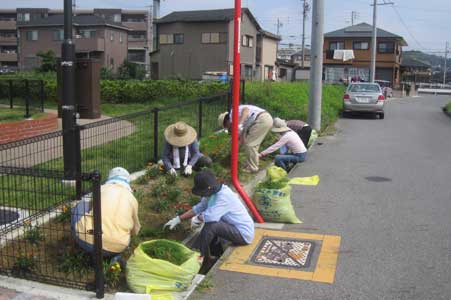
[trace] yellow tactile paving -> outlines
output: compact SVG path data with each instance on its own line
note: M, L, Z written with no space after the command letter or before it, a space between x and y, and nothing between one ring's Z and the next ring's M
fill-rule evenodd
M251 245L239 247L235 248L233 251L220 267L220 270L267 276L306 280L329 283L333 283L334 281L337 262L341 238L340 236L302 233L260 229L256 229L254 241ZM294 270L285 268L269 267L252 265L247 263L262 239L266 236L284 238L290 238L322 241L322 244L317 262L314 271L310 272Z

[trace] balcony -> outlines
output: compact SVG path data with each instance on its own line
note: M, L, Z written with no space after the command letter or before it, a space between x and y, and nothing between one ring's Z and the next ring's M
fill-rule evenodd
M5 45L17 45L17 41L18 42L16 37L4 37L0 36L0 44Z
M103 51L105 50L105 46L104 39L102 38L79 38L81 39L76 39L76 46L77 52L86 52L99 51Z
M18 60L17 55L17 53L0 53L0 61L5 62L14 62Z
M147 23L144 21L140 22L122 22L122 25L136 31L147 31Z
M6 20L0 20L0 29L3 30L16 30L16 21L14 20L4 21Z

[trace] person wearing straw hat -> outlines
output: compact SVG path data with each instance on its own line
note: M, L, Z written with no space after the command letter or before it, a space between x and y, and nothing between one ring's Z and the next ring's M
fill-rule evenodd
M285 121L279 118L274 118L274 126L271 131L277 133L281 136L278 141L260 153L259 156L261 158L280 149L280 155L276 155L275 160L275 165L289 171L289 164L292 163L296 164L296 163L305 161L307 154L307 149L298 134L292 130L288 127Z
M103 255L110 257L116 257L128 247L132 236L138 234L141 227L138 216L138 202L134 196L130 184L130 175L128 171L121 167L117 167L110 170L106 183L101 186L101 205L102 237ZM94 222L92 206L92 194L88 194L81 199L71 211L71 227L75 240L80 247L87 252L94 253Z
M163 155L162 160L166 171L173 176L177 176L177 170L183 171L183 174L188 176L191 175L193 170L200 170L201 168L210 166L212 162L210 158L200 153L199 146L197 139L197 133L194 128L183 122L178 122L167 127L164 132L165 141L163 151Z
M259 169L259 155L258 153L260 145L270 130L273 124L273 120L270 114L262 108L252 105L239 105L239 121L240 141L244 144L246 155L246 164L244 171L248 173L256 173ZM218 116L218 125L223 128L227 129L230 131L232 123L232 113L224 112Z
M231 190L228 186L219 182L212 171L205 170L198 173L194 178L194 185L192 189L193 194L201 197L200 202L185 213L175 217L165 224L164 228L168 227L172 230L183 221L190 219L192 228L203 226L197 241L201 254L204 259L202 269L208 269L213 264L217 257L221 255L223 251L221 244L221 240L227 241L235 245L247 245L253 242L254 234L254 222L243 204L236 193Z

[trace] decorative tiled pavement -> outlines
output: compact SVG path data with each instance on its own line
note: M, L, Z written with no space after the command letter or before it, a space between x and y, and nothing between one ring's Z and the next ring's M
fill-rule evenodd
M309 267L310 261L314 248L314 243L310 241L306 241L294 239L283 239L275 237L267 237L262 239L255 253L251 259L252 262L256 264L271 265L280 267L297 268L305 268Z
M272 230L257 228L255 232L255 238L251 245L236 247L225 260L219 269L223 271L227 271L238 272L263 276L279 277L328 283L333 283L335 278L335 274L340 246L341 236Z

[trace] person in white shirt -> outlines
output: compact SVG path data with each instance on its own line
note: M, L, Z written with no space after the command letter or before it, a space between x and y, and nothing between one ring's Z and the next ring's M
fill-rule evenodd
M295 163L302 162L306 160L307 153L307 149L298 134L289 128L284 120L275 117L274 122L274 126L272 131L280 134L280 137L278 141L260 153L259 156L261 158L280 149L280 155L276 155L275 160L275 165L289 171L289 167L290 163Z
M270 114L262 108L252 105L239 105L239 119L240 141L244 144L246 155L246 166L243 170L248 173L256 173L259 169L259 157L258 153L260 145L270 130L273 125L273 120ZM218 122L220 127L230 130L232 123L232 116L233 112L226 112L219 115Z

